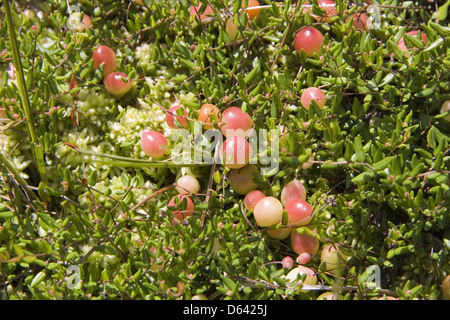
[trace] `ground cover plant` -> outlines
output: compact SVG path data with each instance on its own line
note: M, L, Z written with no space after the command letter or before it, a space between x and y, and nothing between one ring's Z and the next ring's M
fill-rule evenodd
M449 193L450 51L448 1L330 1L210 0L202 2L181 0L89 1L78 0L20 1L0 0L0 164L0 299L22 300L37 299L211 299L305 300L328 299L364 300L373 299L449 299L450 267Z

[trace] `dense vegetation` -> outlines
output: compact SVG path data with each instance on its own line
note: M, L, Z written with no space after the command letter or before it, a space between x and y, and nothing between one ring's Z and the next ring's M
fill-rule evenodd
M255 17L246 14L247 1L208 0L198 10L212 8L213 16L202 22L190 13L191 2L184 0L102 1L18 1L0 0L0 119L1 174L0 179L0 291L2 299L189 299L201 297L212 299L313 299L330 290L341 299L376 299L388 296L403 299L444 299L441 284L450 273L449 184L450 160L449 113L440 109L450 98L450 40L447 14L449 1L379 1L336 1L335 12L327 12L317 1L289 0L276 2L263 0ZM301 181L314 214L308 225L291 228L318 240L320 249L306 259L292 248L290 238L277 239L270 236L267 226L260 226L243 202L245 195L237 190L243 184L231 185L231 169L217 162L197 164L175 162L177 141L171 139L179 129L167 126L165 112L176 104L184 107L188 115L187 133L197 131L200 107L208 102L222 110L235 105L250 115L255 129L279 129L285 134L278 150L265 150L279 159L275 172L253 174L254 188L278 200L285 185L295 179ZM106 88L106 63L95 66L91 53L100 45L111 47L117 57L117 68L132 84L122 95L114 95L114 83ZM180 175L196 176L201 189L190 196L196 208L191 217L175 223L175 209L185 209L186 202L167 204L178 192L174 186ZM140 143L142 130L160 131L168 140L169 153L161 158L150 158ZM324 36L320 51L309 54L293 46L297 30L312 25ZM322 248L333 243L346 258L339 273L330 272L321 256ZM315 271L317 290L307 290L305 273L297 283L286 275L300 264ZM305 109L300 97L307 87L319 87L326 95L326 104L313 103ZM71 18L91 17L86 29L74 27ZM366 14L372 24L352 27L361 14ZM200 137L196 146L206 148L211 145ZM427 38L404 34L416 30ZM375 269L380 270L380 283L374 280ZM185 114L177 112L179 126ZM401 39L408 47L402 51Z

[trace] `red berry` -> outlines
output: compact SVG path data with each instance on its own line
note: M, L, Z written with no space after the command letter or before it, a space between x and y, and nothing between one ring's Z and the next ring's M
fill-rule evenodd
M166 112L165 117L167 123L170 128L175 129L179 128L174 119L176 117L177 120L179 124L184 128L187 124L187 120L186 118L188 115L187 111L182 107L180 106L173 106L168 109L168 112ZM177 108L178 109L180 108L184 111L183 116L179 116L177 112Z
M254 164L248 164L243 167L238 169L233 169L230 171L229 178L231 188L237 193L242 194L246 194L253 190L257 188L257 184L254 181L253 173L258 173L258 170Z
M304 186L299 180L295 179L285 185L282 190L280 197L280 199L283 205L286 206L291 200L298 199L306 200L306 190Z
M109 47L104 45L100 45L94 50L92 54L92 58L94 62L93 66L96 70L102 63L104 63L104 67L103 71L105 76L110 73L115 71L117 66L117 60L115 52Z
M226 137L230 137L234 135L238 135L242 137L247 137L250 133L253 127L253 121L249 114L242 111L242 109L238 107L228 107L223 113L221 119L221 123L220 127L222 134Z
M245 206L247 210L254 210L254 208L259 200L260 200L266 197L266 196L262 191L258 190L253 190L248 193L247 194L244 199L244 206Z
M301 29L296 33L294 41L294 46L298 53L302 50L306 51L305 52L307 57L313 57L315 53L320 53L324 38L321 32L317 29L313 27L306 27Z
M132 86L132 82L131 81L125 73L119 72L112 72L107 75L104 80L105 87L108 92L112 95L117 96L121 96L129 92Z
M291 232L291 246L293 251L299 255L303 253L307 253L313 255L317 253L320 244L318 239L314 236L307 233L306 231L302 233L298 233L296 228L293 228Z
M369 31L370 21L367 15L363 13L353 13L348 17L346 21L347 21L352 18L353 18L352 25L356 30L361 31Z
M164 135L158 132L149 130L145 130L142 134L141 139L141 146L144 152L149 156L155 158L159 158L165 155L168 151L168 142Z
M308 110L310 107L311 102L313 99L320 108L321 108L325 106L326 102L326 95L321 89L314 87L310 87L306 89L302 92L301 99L301 104L302 104L304 108Z
M309 203L304 200L300 199L293 199L286 205L284 209L288 214L288 224L295 226L295 227L307 225L311 221L313 217L312 212L313 214L313 208L309 204Z
M238 169L243 167L248 164L251 157L252 151L250 144L243 138L239 136L233 136L225 140L219 152L220 159L222 159L222 163L226 166L232 169Z
M175 218L180 221L187 217L192 216L194 212L194 204L192 200L186 195L179 194L171 198L167 206L172 208L170 209L176 209L172 211L172 212ZM178 208L184 208L186 209L184 210L178 210ZM186 203L185 207L183 201L187 202Z

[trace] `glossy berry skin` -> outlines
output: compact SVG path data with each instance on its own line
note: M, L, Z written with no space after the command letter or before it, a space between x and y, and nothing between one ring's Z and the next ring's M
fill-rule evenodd
M398 44L398 47L405 52L407 52L412 49L416 49L415 48L410 45L407 47L404 40L404 37L402 37ZM421 37L422 41L426 44L427 42L427 38L426 34L422 31L421 32ZM418 31L411 31L406 33L410 36L417 37L418 33Z
M198 2L200 3L196 6L191 6L190 10L190 14L191 16L195 16L202 22L209 22L209 19L211 15L214 15L214 11L210 5L207 5L203 13L200 13L202 5L203 5L202 2Z
M313 217L312 212L313 214L313 208L309 204L309 203L302 199L293 199L286 205L284 209L288 214L288 224L295 227L307 225L311 221Z
M251 157L252 151L250 144L245 140L247 139L237 136L233 136L226 139L223 144L219 151L219 156L223 164L227 167L233 169L239 169L247 165Z
M332 274L337 274L341 272L345 265L346 256L339 252L335 245L330 244L326 244L323 248L321 252L321 258L322 262L324 262L326 266L326 271L331 273Z
M104 67L103 71L105 76L110 73L115 71L117 66L117 60L115 52L109 47L104 45L100 45L94 50L92 54L92 58L94 62L93 66L96 70L102 63L104 63Z
M181 194L186 194L184 195L194 194L198 193L200 189L200 185L198 179L191 175L183 175L185 176L181 176L177 181L177 183L176 190Z
M250 133L253 127L253 121L249 114L245 112L243 112L241 108L237 107L228 107L222 114L221 120L220 129L225 137L230 137L234 135L238 135L242 137L247 137Z
M281 219L283 212L283 207L281 203L278 199L269 196L262 199L258 201L253 211L253 215L257 224L261 227L267 227L272 226L278 223Z
M301 103L305 109L309 110L311 103L313 99L319 107L319 108L323 108L325 106L326 102L326 94L321 89L314 87L309 87L304 90L301 96Z
M291 231L291 228L282 226L276 229L269 228L267 229L267 233L269 237L274 239L281 240L287 239L290 235Z
M193 215L194 211L194 203L187 195L179 194L173 197L172 197L168 204L168 207L172 207L176 208L181 207L185 208L184 207L182 203L185 199L186 203L185 210L173 210L173 208L171 208L173 214L176 219L180 221L188 217Z
M287 279L289 283L295 283L296 279L300 279L304 273L305 275L306 273L306 277L302 284L315 285L317 282L317 277L315 273L315 271L310 268L303 266L298 266L290 271L286 276L286 280ZM301 291L305 291L307 290L303 290Z
M258 170L254 164L248 164L243 167L238 169L232 169L229 174L229 180L231 188L237 193L242 195L247 194L251 191L256 189L257 185L254 181L253 173L258 173Z
M164 135L158 132L149 130L145 130L142 134L141 139L141 146L143 151L149 156L153 158L159 158L164 156L168 151L168 142Z
M246 209L250 211L254 210L254 208L259 200L260 200L266 197L266 196L262 191L258 190L253 190L249 192L248 192L245 197L243 202Z
M446 100L448 101L445 101L441 107L440 112L441 113L443 113L441 114L448 112L446 111L450 111L450 100ZM450 113L443 118L443 119L448 122L450 122Z
M321 32L317 29L313 27L306 27L301 29L296 33L294 41L294 46L297 52L301 53L301 50L304 50L307 57L314 57L314 53L320 53L324 38Z
M320 243L316 237L305 232L301 233L298 233L296 228L293 228L291 232L291 246L294 252L298 254L306 253L312 255L316 254L318 252Z
M252 20L259 16L260 12L260 7L259 9L260 4L259 1L255 0L249 0L248 3L247 7L245 9L247 15L247 19ZM244 1L243 2L244 4Z
M298 199L306 200L306 190L303 184L299 180L295 179L287 183L283 188L280 197L281 203L282 201L283 206L286 206L291 200Z
M116 96L122 96L129 92L130 91L132 87L132 83L131 81L125 73L119 72L112 72L107 75L104 80L105 89L106 89L109 94Z
M174 119L176 116L176 118L178 122L182 127L186 127L187 125L187 120L186 118L188 115L187 111L182 107L180 106L173 106L168 109L168 111L165 115L166 122L169 127L173 129L177 129L179 128ZM183 116L179 116L176 110L180 108L183 110Z
M205 103L207 104L203 104L199 111L199 114L198 119L203 125L205 129L211 129L215 126L212 124L220 122L220 109L212 104Z
M283 267L283 268L288 269L292 268L293 266L293 262L294 264L292 257L288 256L287 256L283 258L281 262Z

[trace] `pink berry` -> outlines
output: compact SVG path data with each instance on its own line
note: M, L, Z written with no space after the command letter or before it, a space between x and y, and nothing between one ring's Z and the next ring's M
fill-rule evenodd
M220 129L225 137L230 137L234 135L238 135L242 137L247 137L250 133L253 127L253 121L249 114L242 111L242 109L238 107L229 107L222 113Z
M244 199L244 205L247 210L254 210L254 208L259 200L260 200L266 197L266 196L262 191L258 190L253 190L248 193L247 194Z
M312 255L308 253L304 252L300 254L299 254L296 260L297 263L302 264L307 264L311 259Z
M307 57L313 57L315 53L320 53L321 47L322 47L324 38L321 32L317 29L313 27L306 27L301 29L296 33L294 41L294 48L300 53L303 49L305 52Z
M219 109L215 105L207 103L203 104L199 111L199 114L198 119L203 125L205 129L212 129L213 127L213 123L220 122L220 113Z
M191 6L190 10L190 14L191 16L195 16L202 22L207 22L204 20L210 19L208 18L212 15L214 15L214 11L210 5L206 5L206 7L204 11L202 13L201 10L203 4L202 2L198 2L200 3L196 6Z
M246 140L246 139L239 136L233 136L225 140L219 152L220 159L222 159L222 163L226 166L232 169L238 169L243 167L248 164L251 157L252 151L250 144Z
M254 180L253 173L258 173L258 170L254 164L248 164L243 167L238 169L231 169L229 176L229 180L231 188L238 194L246 194L253 190L257 188L257 185Z
M149 156L155 158L159 158L165 155L168 151L168 142L164 135L158 132L149 130L145 130L142 134L141 139L141 146L143 151Z
M185 175L180 177L177 181L176 186L177 191L181 194L185 194L185 195L198 193L200 189L200 185L198 179L191 175Z
M303 253L307 253L312 255L316 254L319 248L319 240L315 236L311 235L306 232L298 233L296 228L293 228L291 232L291 246L294 252L299 255Z
M307 225L311 221L313 217L312 212L313 214L313 208L309 204L309 203L302 199L293 199L286 205L284 209L288 214L288 224L296 227L301 226Z
M104 80L105 87L108 92L112 95L117 96L122 96L128 92L129 92L132 86L132 82L131 81L125 73L119 72L112 72L107 75Z
M321 108L325 107L326 101L326 95L321 89L314 87L309 87L304 90L301 96L301 103L305 109L309 110L311 103L313 99L317 105Z
M288 269L292 268L293 266L293 262L294 264L292 257L288 256L287 256L283 258L281 262L283 267L283 268Z
M175 122L174 118L176 117L177 120L179 124L184 128L187 124L187 120L186 118L188 115L187 111L182 107L180 106L173 106L168 109L168 112L166 112L165 117L167 123L170 128L175 129L179 128ZM177 112L177 108L178 109L181 108L184 112L183 111L183 116L179 116Z
M286 184L283 188L280 196L280 200L285 207L291 200L298 199L306 200L306 190L304 186L299 180L295 179Z
M282 217L283 211L283 207L281 203L278 199L269 196L259 200L256 204L253 211L253 215L257 224L262 227L269 227L279 223Z
M416 47L411 48L411 44L407 47L404 41L404 37L402 37L398 44L398 45L402 51L406 52L411 49L413 49ZM421 33L421 37L422 41L426 44L427 42L427 38L426 34L422 31ZM412 36L417 37L418 33L418 31L411 31L406 33L410 36Z
M93 66L96 70L102 63L104 63L104 67L103 71L105 76L109 74L110 73L115 71L117 66L117 60L115 52L109 47L104 45L100 45L94 50L92 54L92 58L94 62Z
M291 231L291 228L282 226L278 228L273 228L269 227L267 230L267 235L268 233L269 237L274 239L281 240L287 239L290 235Z
M187 195L179 194L173 197L172 197L167 206L174 210L172 212L175 218L180 221L188 217L193 215L194 211L194 203ZM178 208L184 208L183 205L183 201L187 201L186 202L185 210L175 210Z

